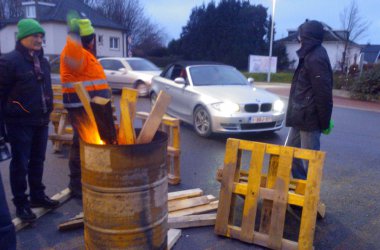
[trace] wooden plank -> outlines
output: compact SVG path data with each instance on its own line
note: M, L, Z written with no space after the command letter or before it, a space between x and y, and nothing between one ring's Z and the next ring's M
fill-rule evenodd
M174 200L168 201L168 209L169 213L175 211L183 209L188 208L194 207L210 203L210 202L207 196L199 196L201 197L196 197L185 199Z
M181 216L199 214L214 211L217 209L218 209L218 205L219 201L213 201L208 204L203 205L191 208L184 209L172 212L169 213L168 217L171 218Z
M84 224L84 219L82 218L77 218L79 219L70 220L63 223L59 224L58 229L60 231L66 231L74 229L83 228Z
M81 82L76 82L75 84L74 82L74 87L77 94L84 107L85 110L89 118L91 123L97 128L96 126L96 122L95 117L90 104L90 98L87 91L86 90Z
M72 142L73 136L72 134L66 134L62 135L49 135L49 139L55 141L70 142Z
M174 192L169 192L168 195L168 201L184 198L187 198L199 196L203 195L203 193L202 189L198 188L194 189L191 189Z
M314 159L310 160L309 162L305 195L305 200L302 213L300 229L298 244L301 249L313 249L313 244L315 229L317 214L317 207L319 202L320 194L320 188L322 176L322 171L325 158L325 153L323 152L314 151Z
M134 119L136 112L136 104L138 96L138 91L134 89L126 88L122 88L122 94L120 100L120 107L121 117L119 133L119 144L134 144L136 141L136 136L135 131L133 127Z
M270 228L269 229L269 247L273 249L281 249L282 245L283 232L285 223L285 218L288 199L288 195L290 179L291 170L294 150L290 147L281 147L280 151L279 166L278 164L277 176L274 189L275 191L273 203Z
M117 138L115 126L114 122L113 113L111 102L111 99L96 96L91 100L90 104L93 112L100 137L102 141L109 145L117 144Z
M170 156L179 156L180 154L180 149L169 146L168 145L167 152Z
M249 169L247 188L247 191L245 195L245 199L243 211L243 216L242 220L241 233L239 239L248 243L252 243L254 236L254 228L256 217L257 208L257 204L259 197L259 193L261 180L261 176L264 159L265 153L265 145L260 143L254 143L253 145L252 152Z
M136 105L138 97L138 91L135 89L128 88L124 87L122 90L121 100L122 99L124 99L128 101L130 114L132 123L136 115Z
M57 131L57 135L63 135L65 131L66 123L67 125L68 114L66 113L61 113L58 125ZM53 141L53 151L56 152L61 152L62 142L58 141Z
M160 91L160 92L157 99L147 120L142 128L140 133L137 139L137 144L147 143L151 142L156 132L160 125L161 121L162 118L165 113L168 106L171 100L171 96L166 93L162 91Z
M162 119L162 123L168 126L175 127L179 127L180 123L179 119L169 116L165 114ZM147 112L140 111L136 113L136 117L142 120L146 120L150 114Z
M268 232L269 234L269 227L271 223L271 219L273 202L274 201L270 200L264 199L262 203L261 215L259 232L267 234ZM275 184L275 179L276 179L279 161L279 156L277 155L271 155L270 158L268 173L267 179L265 183L266 187L269 188L273 188Z
M61 203L60 205L70 198L71 194L71 193L70 189L67 188L65 189L51 197L51 199L57 200ZM12 221L15 227L16 231L18 231L23 228L30 224L31 223L23 222L17 217L12 220ZM32 211L36 214L37 218L41 217L42 216L52 210L53 209L44 208L41 207L37 208L33 208Z
M169 228L168 233L167 239L168 245L167 249L169 250L172 249L175 244L181 236L181 232L183 232L179 229L170 229Z
M215 225L216 217L216 213L212 213L214 214L209 214L191 215L176 217L174 217L168 218L168 224L169 228L178 228L176 229L183 228L189 228L193 227L210 226Z
M227 142L224 162L223 175L221 183L220 196L219 194L220 201L220 205L218 208L217 217L215 227L215 233L220 235L227 236L228 230L227 225L228 227L230 217L232 200L233 185L235 177L235 172L239 171L238 167L239 147L239 140L229 138Z

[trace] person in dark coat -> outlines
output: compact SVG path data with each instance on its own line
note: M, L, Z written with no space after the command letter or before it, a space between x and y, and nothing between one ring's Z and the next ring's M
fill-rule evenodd
M297 52L299 59L298 66L294 74L291 86L286 118L286 126L290 127L289 135L285 144L289 146L315 150L320 150L320 136L322 132L327 133L331 130L330 126L333 104L332 93L333 79L333 75L328 55L325 49L322 45L324 30L323 26L319 21L307 21L300 26L298 30L298 37L302 46ZM299 179L307 179L307 165L298 159L294 159L292 170L293 177Z
M29 222L36 219L36 215L32 212L31 207L40 207L53 208L58 206L59 202L51 199L44 194L45 187L42 182L43 170L48 137L48 128L49 118L53 105L53 95L51 85L50 66L43 53L42 44L45 32L39 23L32 19L23 19L18 22L18 32L15 50L2 56L0 60L0 95L2 115L6 125L7 137L11 147L12 158L10 164L10 181L13 197L13 202L16 207L16 214L21 220ZM30 201L26 193L28 183L29 191Z
M16 237L15 228L13 224L7 204L3 185L2 181L1 172L0 174L0 245L0 249L9 250L16 250Z

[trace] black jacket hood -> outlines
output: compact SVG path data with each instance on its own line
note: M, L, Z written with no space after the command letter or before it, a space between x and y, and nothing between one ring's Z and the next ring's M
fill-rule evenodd
M311 20L312 21L307 21L301 25L300 26L298 29L299 34L301 39L301 41L310 40L314 40L322 42L323 41L324 31L323 26L319 21Z
M297 52L297 53L300 58L304 58L307 53L317 46L321 45L323 41L324 33L324 29L322 23L319 22L314 20L308 21L308 20L299 26L298 30L299 36L301 40L301 47Z

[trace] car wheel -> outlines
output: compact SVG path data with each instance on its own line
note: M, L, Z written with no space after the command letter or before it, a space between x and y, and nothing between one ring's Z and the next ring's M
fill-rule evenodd
M148 96L148 92L149 90L147 85L143 82L139 82L136 84L136 88L138 92L138 94L141 98L142 97Z
M152 92L150 96L151 105L153 106L156 102L157 100L157 94L154 92Z
M195 130L197 134L203 137L208 137L210 136L212 132L211 127L212 129L211 122L211 117L207 110L203 107L200 106L195 109L193 116L193 125Z

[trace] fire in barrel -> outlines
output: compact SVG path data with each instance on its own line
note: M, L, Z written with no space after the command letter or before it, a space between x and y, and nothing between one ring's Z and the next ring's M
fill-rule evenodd
M166 163L167 135L157 130L163 115L171 97L162 92L153 108L149 118L141 130L136 130L137 138L135 136L135 131L132 126L137 96L134 90L124 89L121 99L121 117L120 128L116 129L113 122L112 109L109 101L97 98L91 102L82 86L77 83L76 90L85 108L91 125L80 130L81 142L80 149L82 172L83 207L85 228L84 235L86 249L167 249L167 218L168 214L167 205L167 172Z

